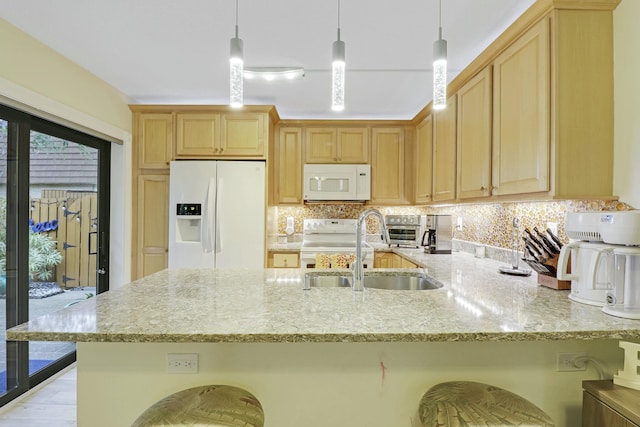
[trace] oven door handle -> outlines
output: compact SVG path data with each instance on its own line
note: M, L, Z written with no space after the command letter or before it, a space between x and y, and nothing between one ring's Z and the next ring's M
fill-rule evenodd
M425 246L425 237L427 236L428 232L428 230L425 230L423 233L421 240L421 246Z

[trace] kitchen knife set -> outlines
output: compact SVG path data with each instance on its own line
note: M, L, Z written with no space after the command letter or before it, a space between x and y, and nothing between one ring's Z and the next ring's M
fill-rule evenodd
M524 256L523 260L537 272L546 275L556 276L556 269L559 255L563 245L559 238L549 229L546 230L546 234L540 231L537 227L533 227L533 233L529 228L525 228L525 234L523 237L525 244Z

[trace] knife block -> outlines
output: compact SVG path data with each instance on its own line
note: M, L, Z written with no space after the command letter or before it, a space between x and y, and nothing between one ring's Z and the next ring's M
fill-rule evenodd
M559 280L557 277L557 266L559 255L555 255L547 260L544 264L532 259L523 258L522 260L528 264L532 269L538 273L538 278L537 280L538 284L557 290L567 290L571 289L571 280ZM569 272L570 272L571 259L569 254L568 264Z

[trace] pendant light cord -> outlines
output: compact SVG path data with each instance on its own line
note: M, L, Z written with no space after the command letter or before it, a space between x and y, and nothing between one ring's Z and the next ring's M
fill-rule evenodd
M235 30L235 37L238 38L239 31L238 30L238 20L239 10L238 3L239 5L239 0L236 0L236 13Z
M340 0L338 0L337 17L337 40L340 41Z
M441 23L442 7L442 0L439 0L439 18L438 25L439 23L438 38L440 40L442 40L442 27Z

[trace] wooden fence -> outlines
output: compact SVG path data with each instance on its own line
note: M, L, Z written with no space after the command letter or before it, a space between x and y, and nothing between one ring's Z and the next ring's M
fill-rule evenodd
M98 245L97 210L97 194L90 192L65 192L66 197L31 198L31 212L32 228L38 232L47 234L52 239L57 241L57 247L63 257L63 261L55 268L55 281L63 288L96 287L96 264ZM43 191L43 196L63 194L48 194Z

